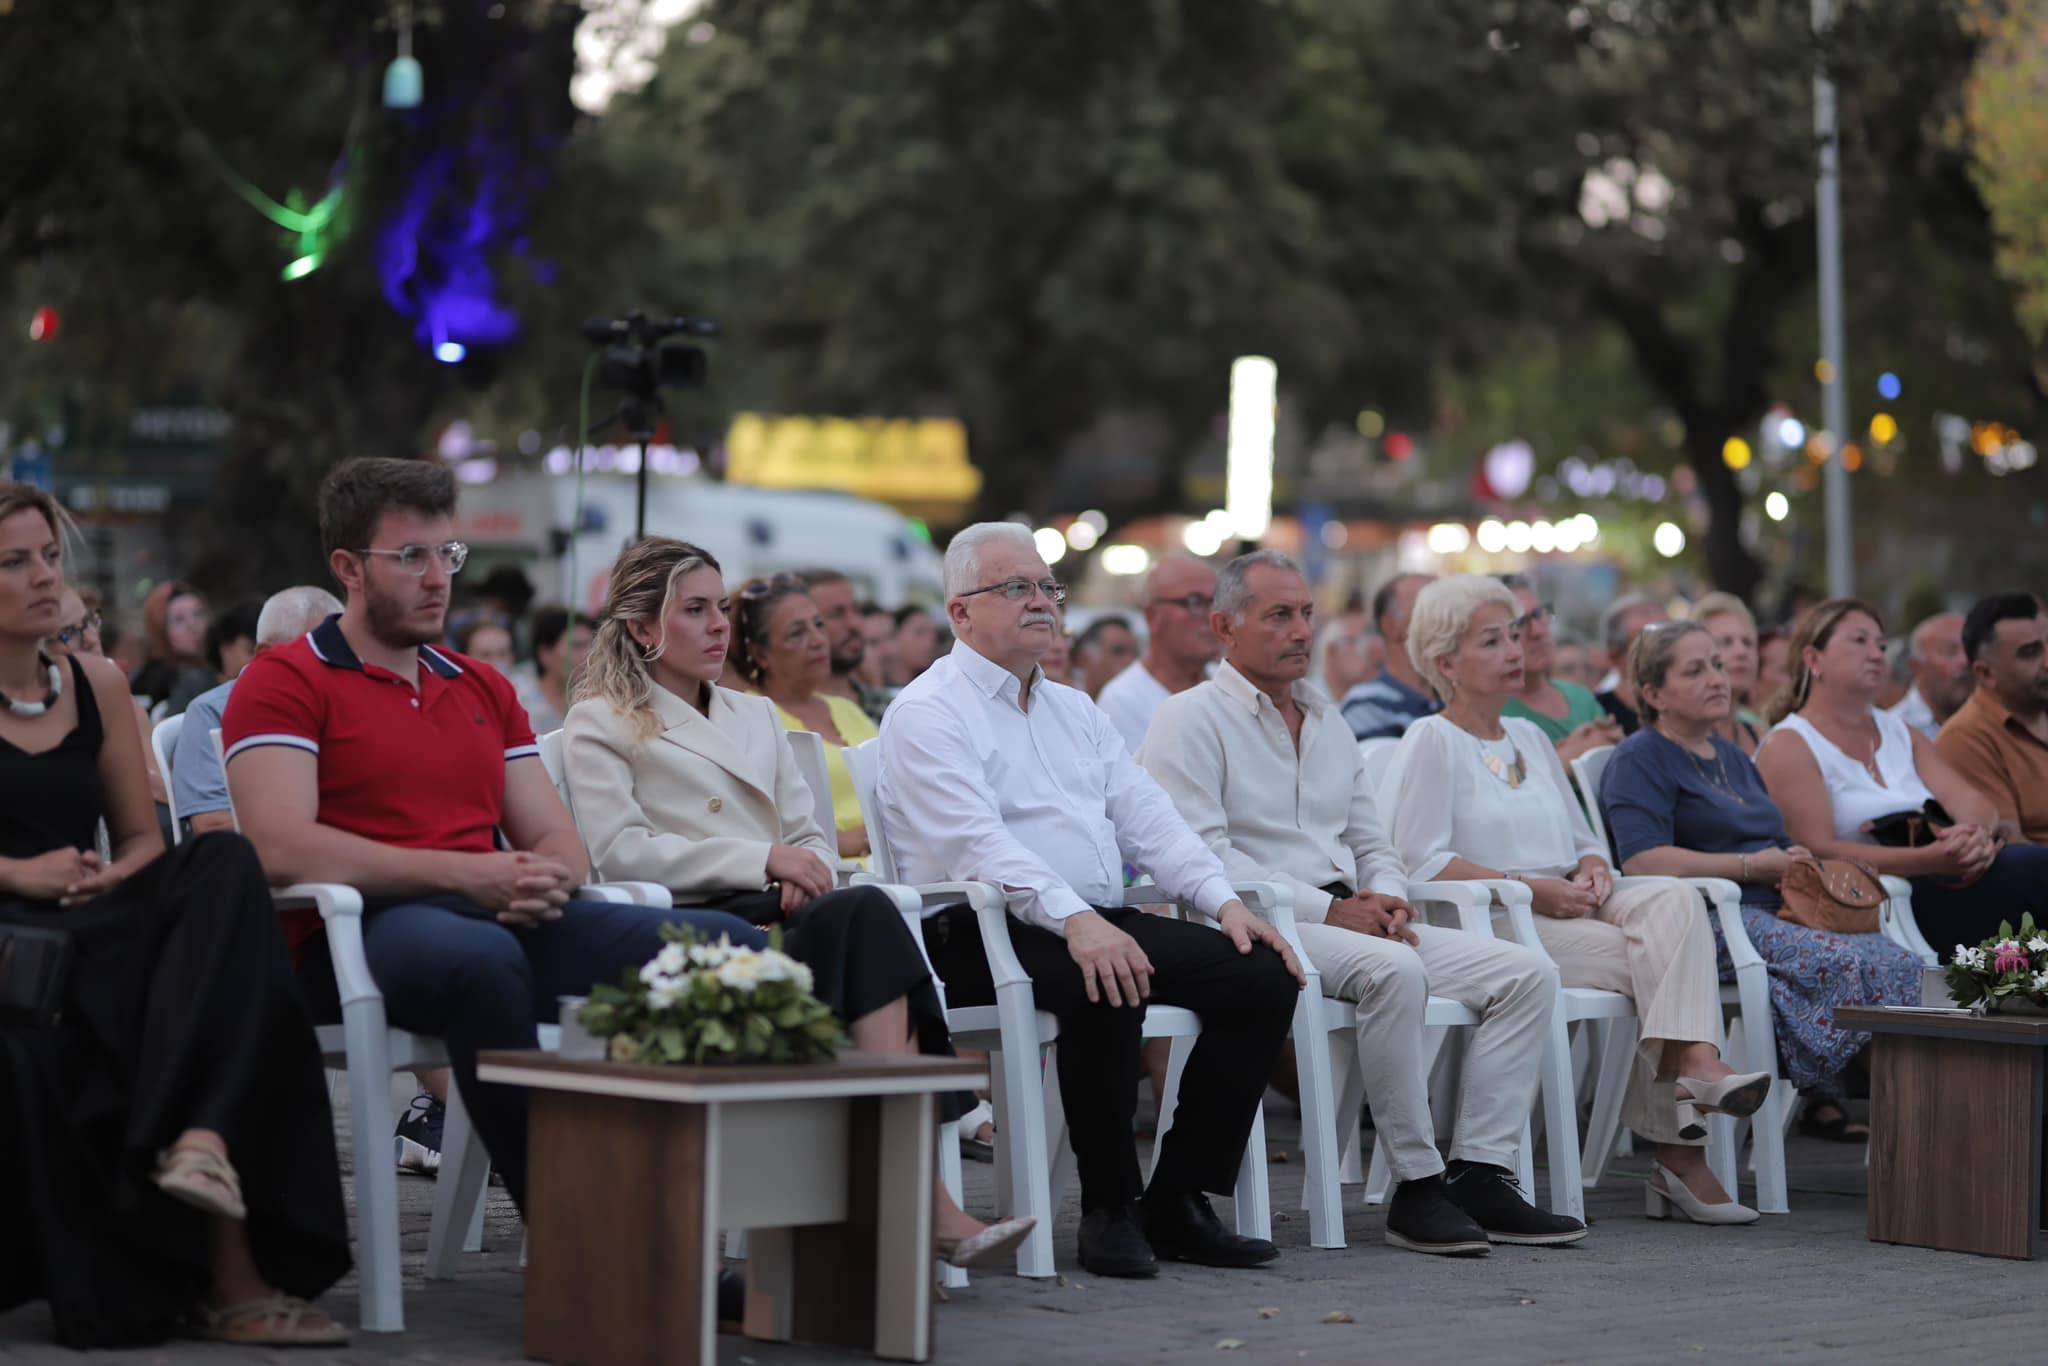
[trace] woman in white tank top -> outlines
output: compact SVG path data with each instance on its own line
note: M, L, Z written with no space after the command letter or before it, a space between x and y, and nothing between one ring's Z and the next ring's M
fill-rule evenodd
M1999 845L1994 806L1943 761L1932 743L1874 704L1885 675L1883 625L1873 608L1853 599L1834 599L1814 607L1797 625L1788 654L1791 682L1769 712L1778 721L1756 757L1772 799L1782 808L1790 837L1822 858L1854 858L1913 883L1912 911L1924 935L1947 959L1957 944L1974 946L2031 909L2038 919L2048 918L2048 847ZM1872 823L1891 814L1920 811L1931 800L1939 801L1957 823L1918 849L1880 846L1869 832Z

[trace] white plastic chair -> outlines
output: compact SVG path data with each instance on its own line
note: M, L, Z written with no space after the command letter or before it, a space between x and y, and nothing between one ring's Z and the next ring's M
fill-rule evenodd
M824 739L815 732L799 730L786 732L799 771L813 795L815 818L830 840L836 831L836 817ZM838 866L837 884L843 887L857 883L884 891L893 899L928 970L932 969L922 938L923 900L914 889L864 876L858 864L840 860ZM938 1143L938 1162L941 1180L957 1204L962 1198L964 1187L961 1153L953 1121L940 1121ZM969 1285L968 1272L942 1260L938 1264L939 1283L948 1289ZM933 969L932 980L944 1008L944 984ZM729 1242L728 1255L735 1255Z
M359 891L343 884L295 884L273 894L278 910L314 910L322 916L344 1022L315 1028L326 1066L347 1072L350 1088L349 1139L358 1223L359 1321L364 1332L403 1332L404 1326L396 1169L390 1141L396 1122L389 1081L392 1073L449 1067L447 1052L439 1040L387 1025L382 997L369 971L362 936L363 899ZM447 1096L442 1153L429 1232L426 1273L431 1280L453 1276L457 1251L479 1248L488 1160L455 1087ZM651 884L591 884L577 890L578 898L668 906L668 892ZM559 1026L539 1026L539 1047L550 1052L559 1047ZM217 755L221 750L220 730L212 730ZM168 785L172 775L167 763L162 771Z
M1047 1279L1057 1275L1052 1246L1052 1216L1062 1160L1055 1161L1054 1137L1059 1137L1058 1152L1066 1155L1064 1114L1057 1086L1057 1059L1041 1067L1042 1050L1057 1043L1057 1022L1049 1013L1037 1010L1031 980L1017 960L1009 935L1009 911L1002 889L983 881L924 884L915 888L928 912L964 904L975 914L996 995L995 1005L947 1009L948 1025L956 1042L990 1051L997 1134L997 1184L1003 1212L1034 1215L1039 1222L1018 1251L1019 1275ZM1235 1198L1238 1232L1268 1238L1271 1224L1261 1112L1246 1145ZM878 816L875 796L879 770L879 744L871 741L843 750L867 819L874 874L886 880L899 876ZM1146 1010L1145 1037L1192 1037L1200 1028L1193 1011L1154 1005ZM1166 899L1156 888L1142 888L1132 904L1150 904ZM1169 1120L1162 1107L1161 1133Z
M182 841L180 814L177 808L175 788L171 780L172 764L179 738L185 723L185 714L181 714L155 721L151 733L151 744L158 772L163 778L174 846Z
M1325 1084L1321 1076L1302 1081L1305 1173L1304 1202L1310 1213L1312 1246L1344 1247L1340 1205L1336 1199L1342 1152L1330 1163L1318 1161L1307 1139L1312 1105L1321 1106L1322 1096L1310 1097ZM1472 884L1456 882L1411 882L1405 897L1426 915L1429 905L1438 904L1451 908L1462 931L1493 938L1486 891ZM1423 1064L1426 1071L1433 1068L1451 1027L1478 1025L1481 1017L1470 1008L1448 998L1429 996L1424 1012ZM1324 1141L1341 1150L1355 1138L1364 1091L1361 1068L1355 1063L1347 1071L1346 1086L1333 1105L1336 1127ZM1355 1051L1356 1006L1348 1002L1324 999L1317 1004L1335 1047L1339 1028L1343 1029L1342 1047ZM1392 1174L1384 1144L1375 1143L1363 1197L1367 1204L1383 1203L1392 1191ZM1517 1176L1525 1190L1533 1188L1533 1143L1526 1121L1518 1149ZM1328 1227L1333 1237L1325 1241L1322 1227ZM1302 964L1314 974L1305 953ZM1320 991L1319 980L1313 980L1310 988Z
M1713 1123L1726 1125L1728 1143L1716 1147L1716 1175L1732 1196L1739 1191L1733 1176L1745 1126L1752 1138L1757 1206L1762 1213L1789 1213L1784 1136L1789 1087L1779 1076L1767 967L1748 937L1742 919L1740 886L1724 878L1679 878L1706 896L1721 927L1736 981L1720 986L1720 999L1733 1018L1726 1045L1732 1062L1743 1070L1765 1072L1773 1078L1771 1092L1752 1120L1717 1116ZM1571 761L1572 776L1582 796L1595 837L1613 854L1612 838L1605 826L1599 800L1600 785L1616 747L1600 746ZM1617 878L1617 889L1636 879ZM1602 1169L1589 1164L1594 1182Z

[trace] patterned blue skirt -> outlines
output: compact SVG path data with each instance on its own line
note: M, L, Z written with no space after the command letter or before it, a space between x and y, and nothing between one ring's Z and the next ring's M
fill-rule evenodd
M1745 931L1767 968L1777 1047L1783 1076L1804 1092L1827 1098L1839 1096L1839 1074L1871 1038L1867 1032L1838 1027L1833 1016L1838 1008L1848 1006L1907 1006L1920 1004L1922 964L1914 953L1879 934L1840 935L1811 929L1780 919L1774 911L1747 905L1741 907ZM1722 980L1732 984L1735 977L1717 915L1710 915Z

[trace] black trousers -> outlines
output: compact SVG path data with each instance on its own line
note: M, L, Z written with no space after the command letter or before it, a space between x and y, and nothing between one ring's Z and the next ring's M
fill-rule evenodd
M1244 956L1216 929L1122 907L1099 912L1138 942L1152 964L1151 1003L1190 1008L1204 1025L1183 1073L1172 1128L1162 1141L1152 1183L1154 1190L1230 1193L1269 1073L1289 1029L1298 987L1278 955L1261 944ZM1012 918L1008 924L1018 960L1033 980L1036 1005L1059 1019L1059 1082L1080 1183L1083 1211L1129 1203L1144 1192L1132 1133L1141 1060L1143 1007L1089 1003L1082 975L1063 938ZM992 1005L995 993L972 911L957 906L925 921L926 944L951 1006Z

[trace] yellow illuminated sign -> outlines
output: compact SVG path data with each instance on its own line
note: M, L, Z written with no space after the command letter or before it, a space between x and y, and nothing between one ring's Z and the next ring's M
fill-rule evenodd
M788 417L743 413L735 416L727 436L727 478L730 482L773 488L837 490L904 506L965 505L981 491L982 475L969 463L965 426L955 419L871 419Z

